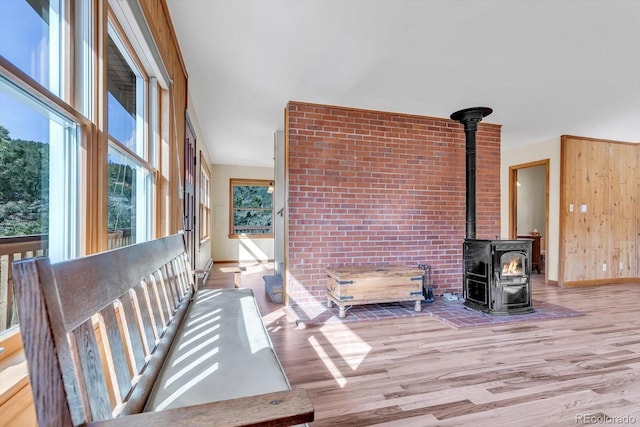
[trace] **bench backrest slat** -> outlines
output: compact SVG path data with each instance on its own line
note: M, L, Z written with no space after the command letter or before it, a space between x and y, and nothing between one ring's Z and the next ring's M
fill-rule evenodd
M75 339L76 355L80 364L84 382L83 387L86 391L85 396L87 398L91 412L92 419L99 420L111 418L111 407L106 380L102 367L102 362L99 356L99 351L95 335L93 323L91 319L89 319L76 328L72 333Z
M146 282L146 286L149 300L150 310L152 316L154 320L154 328L156 339L160 336L164 328L164 313L162 312L162 308L160 304L159 295L155 280L152 275Z
M167 296L168 304L170 306L170 310L172 317L174 314L174 307L176 307L178 303L178 292L174 287L169 277L169 264L160 269L158 273L164 288Z
M175 235L52 265L47 258L28 259L14 264L15 277L14 286L17 298L26 357L30 367L31 380L39 425L79 426L93 420L110 419L121 410L123 414L139 412L144 407L154 381L161 368L174 335L187 309L193 290L193 281L188 264L182 235ZM48 367L43 371L42 362Z
M133 357L132 363L134 372L140 372L144 366L146 354L144 348L137 318L133 305L131 291L120 299L120 301L123 317L123 329L129 332L125 337L130 355L129 358Z
M157 282L156 278L157 272L149 277L149 284L153 292L153 298L155 306L155 309L157 313L156 320L159 324L157 325L158 329L162 329L162 325L166 325L170 317L169 317L164 304L162 294L161 284Z
M134 288L138 311L140 321L144 339L146 343L146 352L147 356L155 350L157 334L156 336L155 327L150 309L147 290L144 282L141 282Z
M173 317L175 304L174 303L173 307L169 297L170 293L167 284L164 280L162 271L159 270L153 277L156 282L156 286L158 290L160 300L160 304L165 317L167 322Z
M125 345L122 338L125 333L120 327L121 322L117 317L115 305L110 305L101 311L102 319L102 324L104 327L110 354L112 358L108 358L107 362L111 371L109 376L115 376L115 382L112 377L112 382L117 390L117 395L114 397L119 405L126 397L131 385L132 375L127 357L127 353Z

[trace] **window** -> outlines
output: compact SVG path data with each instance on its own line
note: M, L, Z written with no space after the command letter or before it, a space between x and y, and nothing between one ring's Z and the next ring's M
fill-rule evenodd
M65 71L63 67L65 54L64 50L63 33L65 18L63 7L67 2L61 0L0 0L0 54L27 75L56 95L61 97L62 91L62 82Z
M144 166L136 163L133 159L114 147L109 147L108 160L108 240L109 249L147 240L151 234L151 206L149 196L152 192L152 174Z
M174 36L154 38L139 1L102 0L0 0L0 348L0 380L11 379L0 391L0 401L15 407L14 399L23 401L27 374L25 365L21 363L21 343L13 294L11 262L33 256L48 255L54 262L107 249L104 238L108 235L109 248L149 239L156 233L161 236L174 231L170 209L180 196L170 191L174 183L174 171L181 170L170 148L177 137L171 131L182 125L181 119L186 93L175 96L170 88L172 75L186 91L186 78L181 67L170 63L172 73L166 68L160 50L171 55L171 61L180 61L179 54L166 47L175 44ZM151 17L166 26L163 13ZM165 227L158 231L155 219ZM107 134L107 148L102 137Z
M9 264L15 260L38 255L48 255L54 262L77 256L78 232L78 163L80 124L53 106L38 100L8 80L0 76L0 333L18 323L10 288L12 284L8 270Z
M81 250L79 225L81 221L80 176L83 167L79 162L82 144L87 142L89 123L69 104L70 94L65 84L78 75L66 67L70 53L68 31L69 24L76 23L82 27L82 20L76 21L67 8L70 2L63 0L0 0L0 346L16 349L14 345L5 345L5 339L15 342L15 329L8 331L18 322L12 290L12 277L10 265L13 261L34 256L47 255L55 262L77 256ZM86 61L82 53L77 53L76 58Z
M200 221L200 241L202 242L210 237L211 219L211 206L210 195L211 187L210 183L211 181L210 172L205 159L201 153L200 158L200 174L199 197Z
M145 80L142 74L118 37L113 27L109 25L108 48L108 128L109 136L141 157L145 158L144 141L144 118Z
M231 214L230 237L240 237L244 236L263 237L273 237L272 204L272 185L270 181L260 180L253 180L231 179Z
M109 249L123 246L148 240L152 235L152 214L153 176L154 169L148 160L153 150L149 150L145 120L147 116L145 107L148 81L135 60L134 54L127 50L114 26L110 23L108 27L108 62L107 66L108 92L107 108L109 141L108 166L107 240Z

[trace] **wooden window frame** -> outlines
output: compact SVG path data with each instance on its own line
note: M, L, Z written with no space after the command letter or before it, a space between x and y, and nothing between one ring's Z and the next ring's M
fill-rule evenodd
M268 187L273 186L273 180L253 179L244 179L230 178L229 197L229 233L228 237L232 239L248 238L257 239L274 238L273 229L273 198L272 201L272 205L270 209L272 213L271 233L264 233L254 234L246 233L238 234L234 232L234 213L235 209L233 197L234 190L234 186L253 186Z

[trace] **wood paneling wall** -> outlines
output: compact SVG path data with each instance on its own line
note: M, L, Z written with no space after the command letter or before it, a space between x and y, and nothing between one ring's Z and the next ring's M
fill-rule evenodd
M640 191L640 145L636 144L563 135L561 139L560 261L559 282L561 286L585 285L634 281L638 280L638 244L640 229L638 198Z
M183 199L181 194L184 184L184 146L187 98L187 84L188 76L173 27L165 0L138 0L145 15L148 24L169 75L172 80L168 99L165 98L162 108L168 110L169 123L163 123L161 134L166 145L162 151L162 156L168 156L162 162L168 170L163 170L159 182L159 214L158 225L164 224L164 228L158 229L156 233L158 237L174 233L183 229Z

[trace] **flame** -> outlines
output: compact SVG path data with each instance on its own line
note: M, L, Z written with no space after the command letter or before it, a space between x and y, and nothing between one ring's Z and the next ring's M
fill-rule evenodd
M505 274L520 274L521 272L519 257L515 257L511 259L511 261L507 264L503 264L503 269L502 273Z

